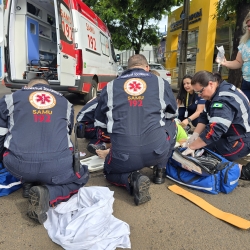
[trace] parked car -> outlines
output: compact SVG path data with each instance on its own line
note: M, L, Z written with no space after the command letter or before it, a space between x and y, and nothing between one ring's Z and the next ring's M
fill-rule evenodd
M160 64L156 63L149 63L150 69L152 70L156 70L160 75L160 76L169 82L170 85L171 83L171 75L170 71L166 70L164 66Z
M128 68L127 67L126 65L118 65L118 75L119 77L122 73L124 71Z
M164 66L160 64L156 63L149 63L150 68L151 70L155 70L159 73L162 78L166 79L169 83L170 85L171 83L171 75L170 71L166 70ZM127 69L127 65L119 65L118 68L118 75L120 76L122 72L126 70Z

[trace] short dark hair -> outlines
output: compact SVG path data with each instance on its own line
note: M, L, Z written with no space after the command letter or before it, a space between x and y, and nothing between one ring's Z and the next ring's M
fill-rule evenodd
M207 86L209 81L218 82L219 85L222 81L223 81L221 76L218 72L214 73L207 71L198 71L193 77L191 83L192 85L196 85L194 84L198 83L204 87L206 87Z
M128 69L131 68L133 68L137 66L139 67L143 67L148 66L148 64L147 60L145 56L141 54L136 54L132 56L128 59Z
M44 84L49 85L48 79L47 81L45 78L38 77L34 77L36 78L32 78L28 84L27 87L31 87L35 85L41 83L39 84Z

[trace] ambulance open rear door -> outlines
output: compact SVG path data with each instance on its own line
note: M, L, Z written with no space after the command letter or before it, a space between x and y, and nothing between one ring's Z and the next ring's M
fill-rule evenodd
M4 27L3 23L5 22L3 22L4 16L3 18L4 14L4 5L3 0L0 0L0 81L3 80L4 74Z
M58 41L59 45L57 58L58 70L58 78L60 82L60 85L71 86L75 86L75 73L76 75L75 68L76 64L75 55L75 49L73 41L73 19L71 13L71 0L56 0L55 3L56 12L59 14L56 17L58 27L57 32Z

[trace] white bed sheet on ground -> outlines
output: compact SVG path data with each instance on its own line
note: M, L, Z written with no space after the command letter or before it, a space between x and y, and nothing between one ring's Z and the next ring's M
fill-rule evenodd
M114 203L113 191L106 187L98 187L94 186L92 187L82 187L77 194L73 196L66 202L60 203L55 209L50 208L48 212L48 218L44 224L52 241L60 245L67 250L86 250L84 249L93 250L112 250L118 248L131 248L130 237L129 239L130 229L128 224L116 218L112 215L113 211L113 201Z

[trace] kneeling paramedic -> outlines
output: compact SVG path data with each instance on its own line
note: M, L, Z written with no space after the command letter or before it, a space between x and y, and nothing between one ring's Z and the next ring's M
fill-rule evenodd
M205 71L200 71L195 74L191 82L196 93L198 93L202 98L206 100L204 111L200 115L198 124L193 134L188 141L188 148L182 153L185 155L194 154L194 150L205 147L221 155L230 161L235 161L245 156L250 153L250 107L248 101L237 89L234 85L222 80L219 74ZM245 166L242 166L241 175L240 179L250 180L250 163Z
M141 174L138 170L147 167L154 166L153 177L154 183L160 184L165 181L165 175L166 164L175 144L174 138L176 131L175 123L170 120L165 118L165 116L173 116L176 112L177 107L175 99L169 84L167 81L149 72L149 66L146 59L143 55L137 54L129 58L128 63L128 70L124 71L118 78L108 83L106 87L102 90L95 115L96 119L95 125L105 129L106 128L111 140L111 147L108 155L106 156L104 166L104 173L108 181L115 185L126 187L129 193L134 195L134 201L136 205L149 201L151 199L149 192L150 181L148 177Z
M35 78L30 81L28 85L17 91L4 97L0 101L0 149L5 151L3 155L3 163L7 170L14 176L21 179L24 189L23 196L28 198L29 202L28 212L28 216L42 224L46 221L47 217L46 213L50 206L54 206L61 202L69 199L73 194L77 193L80 188L87 183L89 176L87 166L82 165L78 173L73 171L73 145L70 139L70 135L72 130L74 113L72 105L66 99L63 95L51 89L48 82L44 79Z
M106 132L99 128L94 126L95 118L95 114L96 108L98 104L99 96L100 92L98 92L96 97L91 100L83 106L83 107L77 115L76 119L77 123L77 131L81 131L76 133L78 138L83 138L88 139L90 140L87 146L87 150L92 154L96 154L96 150L104 150L108 148L109 148L110 141L110 137L109 136Z

